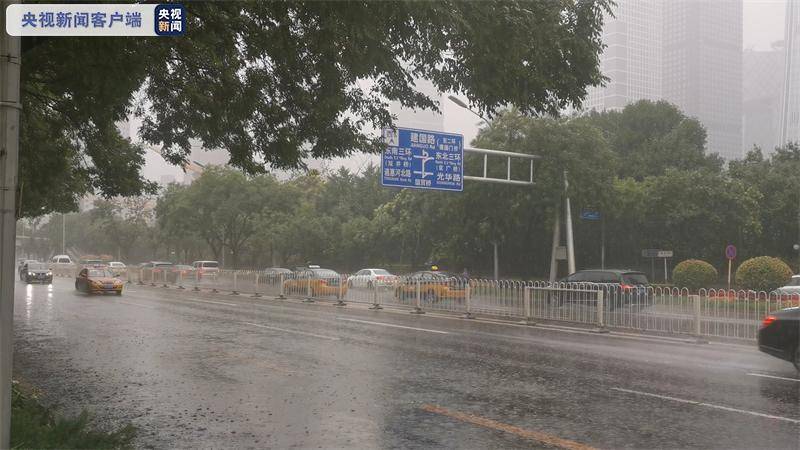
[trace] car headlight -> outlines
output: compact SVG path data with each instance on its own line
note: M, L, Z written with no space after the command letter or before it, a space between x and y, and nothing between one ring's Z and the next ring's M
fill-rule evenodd
M52 276L52 271L48 271L47 274L47 276Z
M29 277L30 276L34 276L35 274L31 272L28 272Z

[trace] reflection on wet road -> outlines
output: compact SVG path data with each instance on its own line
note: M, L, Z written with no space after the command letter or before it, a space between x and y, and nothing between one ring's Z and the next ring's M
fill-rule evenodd
M430 314L419 316L392 310L373 311L352 304L341 309L325 303L303 304L299 302L133 286L121 297L87 296L75 293L70 279L57 279L52 287L17 284L15 312L16 340L15 372L43 389L47 398L69 413L88 407L104 427L131 422L141 430L138 445L159 447L316 448L434 447L457 448L622 448L797 448L800 429L799 384L792 365L758 353L753 346L712 343L708 345L473 321Z

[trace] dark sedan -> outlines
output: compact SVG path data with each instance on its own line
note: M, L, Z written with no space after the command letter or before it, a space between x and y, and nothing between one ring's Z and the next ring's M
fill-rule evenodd
M47 264L39 262L29 262L24 264L20 271L20 275L23 281L24 281L28 284L37 283L42 283L51 284L53 280L53 276L52 272Z
M758 342L759 350L776 357L782 359L792 362L800 372L800 307L793 307L771 313L764 318L758 334Z

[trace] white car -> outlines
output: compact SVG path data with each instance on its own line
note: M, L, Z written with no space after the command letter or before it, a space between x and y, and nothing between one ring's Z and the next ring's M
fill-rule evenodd
M108 263L108 268L114 275L119 277L126 274L127 268L125 264L121 262L117 261L113 261Z
M389 286L396 282L400 278L384 269L375 268L363 269L357 272L348 278L348 287L362 287L371 288L374 286Z
M775 293L782 295L800 295L800 275L792 275L790 282L786 285L777 289L776 289Z

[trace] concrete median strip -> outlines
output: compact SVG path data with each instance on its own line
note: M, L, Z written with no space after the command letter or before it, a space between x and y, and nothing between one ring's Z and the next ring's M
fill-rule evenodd
M610 388L613 390L620 392L637 395L650 397L680 403L706 407L714 409L745 414L758 417L782 421L796 424L800 424L800 419L796 419L757 412L708 403L699 401L684 399L663 395L621 388Z
M488 429L502 431L525 439L532 440L550 447L572 450L594 450L594 447L546 433L525 429L512 425L475 415L451 410L438 406L429 404L425 404L420 408L427 412L441 415L474 425L480 426Z

